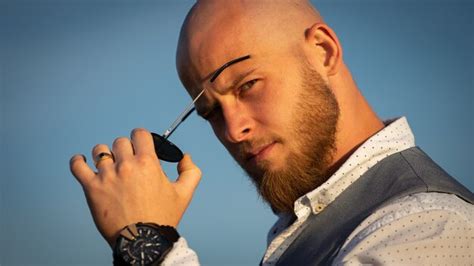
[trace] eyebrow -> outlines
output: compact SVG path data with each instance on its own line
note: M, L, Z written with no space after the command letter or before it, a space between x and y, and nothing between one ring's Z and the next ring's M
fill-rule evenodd
M245 55L247 56L240 57L232 60L226 63L216 70L212 76L211 77L210 81L211 83L215 81L220 74L228 67L236 63L246 60L250 58L250 55Z
M214 109L216 108L218 104L215 102L209 105L206 105L198 110L196 107L196 110L198 114L198 115L206 119L207 115ZM254 68L241 74L236 77L238 78L235 78L230 87L229 87L224 91L234 88L244 79L249 75L258 69L256 68ZM200 111L203 110L204 110L204 112Z
M252 57L250 55L246 55L232 60L226 63L217 69L212 75L210 79L210 83L213 83L222 72L227 68L232 65L237 63L248 59ZM206 118L209 112L208 110L212 110L217 107L216 106L216 102L211 105L203 108L201 108L206 110L206 111L207 112L203 113L201 111L196 108L195 108L199 116ZM252 72L256 70L254 69L251 70L246 72L246 73L239 75L237 79L235 79L231 87L235 87L243 78Z

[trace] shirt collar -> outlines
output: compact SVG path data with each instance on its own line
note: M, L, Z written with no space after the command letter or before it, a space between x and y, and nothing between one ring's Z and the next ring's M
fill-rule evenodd
M316 214L320 212L329 204L337 198L348 186L354 182L375 164L386 157L393 154L415 146L414 136L405 116L400 118L384 121L386 127L371 137L362 144L343 164L327 181L312 191L299 198L294 204L294 210L297 217L304 216L305 210L310 209L312 213Z

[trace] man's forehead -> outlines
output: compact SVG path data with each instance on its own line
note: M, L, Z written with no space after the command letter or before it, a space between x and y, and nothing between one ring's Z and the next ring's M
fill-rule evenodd
M187 72L193 76L194 82L199 82L210 81L214 74L220 70L218 69L225 69L234 64L233 61L238 59L251 53L253 54L260 53L263 48L255 47L257 45L239 41L230 37L225 40L208 39L210 40L199 41L199 44L190 44L186 57L180 58L186 64L185 68L181 68L181 70Z
M250 25L252 20L245 16L225 8L211 17L202 18L206 13L194 12L195 14L186 19L180 37L177 54L177 66L181 76L194 86L209 80L216 70L231 60L244 56L257 49L257 43L263 46L263 42L257 39L264 35L255 30L255 25ZM226 16L222 16L225 12Z

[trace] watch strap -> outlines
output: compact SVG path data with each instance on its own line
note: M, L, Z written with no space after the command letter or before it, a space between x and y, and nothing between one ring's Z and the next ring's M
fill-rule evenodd
M160 225L153 223L137 223L137 225L139 224L143 224L154 227L171 243L173 243L177 242L180 236L176 229L174 227L166 225Z

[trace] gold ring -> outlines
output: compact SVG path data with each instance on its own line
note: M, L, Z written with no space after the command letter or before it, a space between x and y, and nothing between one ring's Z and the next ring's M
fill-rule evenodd
M112 154L110 153L104 152L102 152L98 154L95 158L94 163L96 168L97 168L100 162L106 159L111 159L113 160L114 158Z

